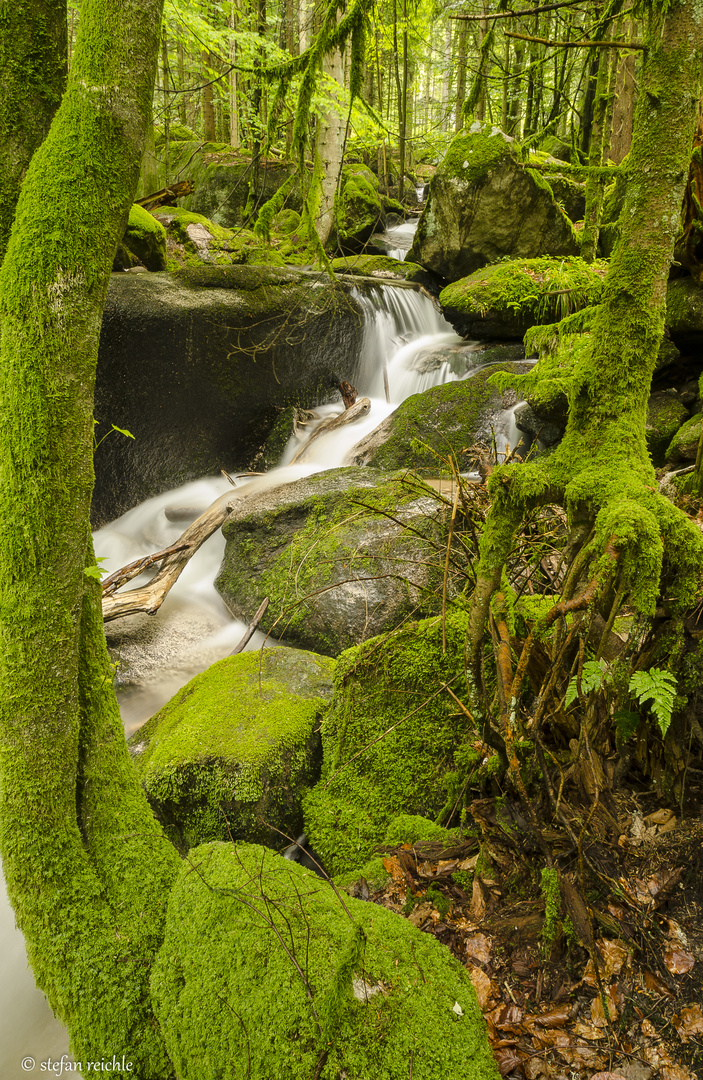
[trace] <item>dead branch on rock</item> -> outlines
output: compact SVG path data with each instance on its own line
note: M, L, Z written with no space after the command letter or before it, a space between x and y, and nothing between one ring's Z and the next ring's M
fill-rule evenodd
M185 531L174 545L160 552L137 561L111 575L103 585L104 592L102 604L104 621L110 621L124 616L138 613L155 614L190 559L204 542L223 524L230 510L238 496L233 492L227 492L211 504ZM162 566L151 581L145 586L119 594L115 590L142 571L146 567L162 559ZM120 584L112 585L118 579Z
M253 635L257 628L261 619L266 611L269 604L269 598L267 597L262 602L254 616L245 633L230 655L233 656L243 651Z

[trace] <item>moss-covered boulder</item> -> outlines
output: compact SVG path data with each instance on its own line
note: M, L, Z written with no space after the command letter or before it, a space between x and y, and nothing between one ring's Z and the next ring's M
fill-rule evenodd
M161 271L167 269L167 253L166 232L161 222L141 206L134 204L130 210L127 227L115 257L114 270L124 270L140 264L150 271Z
M412 468L435 474L442 471L444 462L449 455L454 455L461 470L473 468L471 449L477 442L491 439L498 414L518 400L510 391L504 395L490 386L488 380L493 373L503 370L521 373L529 370L523 363L491 364L482 368L469 378L437 386L408 398L373 431L357 443L348 457L350 464L368 465L384 469ZM496 352L507 351L497 347Z
M666 462L671 463L688 462L696 460L698 445L701 433L701 414L696 414L676 431L666 450L665 457Z
M692 348L699 349L703 343L703 289L690 277L676 279L670 282L667 291L666 323L675 344L681 348Z
M215 585L234 615L248 620L266 596L270 602L260 627L289 642L330 655L394 627L412 612L430 613L439 609L444 563L435 555L444 533L446 508L416 475L388 476L378 471L343 468L315 475L250 497L233 510L223 528L226 544L225 556Z
M579 250L577 236L567 215L555 198L549 183L540 172L522 164L518 144L495 127L475 123L467 134L457 135L431 181L428 200L421 216L416 236L408 257L450 281L455 281L502 257L532 258L542 255L577 255Z
M316 780L319 770L319 722L330 702L334 661L299 650L280 648L244 653L220 661L190 681L130 739L130 748L147 797L175 844L183 851L206 840L236 838L280 847L281 839L275 828L292 837L300 834L302 822L301 798Z
M471 761L480 762L470 742L471 723L442 684L453 686L462 671L467 618L461 610L449 610L444 631L441 617L407 625L385 638L376 638L342 654L336 667L332 705L322 724L323 768L321 781L304 799L305 828L311 843L330 872L335 874L361 867L386 836L391 821L401 815L417 815L436 820L444 810L449 813L459 797L465 769Z
M335 214L334 235L337 245L344 252L360 252L384 219L384 211L376 177L369 168L362 164L352 164L343 167L339 190L335 200Z
M96 528L150 497L205 475L247 468L260 451L282 408L292 405L312 406L339 397L331 387L331 376L340 371L354 384L359 370L363 321L349 282L287 268L242 265L222 266L194 263L175 273L112 275L103 318L95 400L98 440L115 424L132 432L135 439L107 438L95 456L96 484L93 501L93 522Z
M436 276L417 264L407 261L403 261L384 255L357 254L332 260L332 267L336 273L349 274L359 276L370 276L385 279L403 280L419 284L436 294L440 283Z
M444 946L387 909L347 897L343 905L331 887L295 864L257 846L211 844L194 850L170 894L164 942L151 974L152 1001L176 1075L194 1080L246 1076L248 1080L311 1079L398 1080L412 1072L413 1080L498 1080L498 1074L469 974Z
M650 395L647 411L646 426L646 434L648 449L656 466L663 465L667 449L679 428L689 419L689 412L673 391L657 391Z
M499 262L452 283L440 292L440 300L445 316L463 336L477 338L522 338L527 330L536 324L550 324L561 317L600 302L607 263L601 260L588 264L578 257L557 258L545 257Z
M158 221L166 230L168 242L169 269L175 269L194 263L225 265L243 264L281 266L285 265L284 257L272 246L264 243L249 230L224 228L202 215L191 212L179 207L163 207L154 212Z

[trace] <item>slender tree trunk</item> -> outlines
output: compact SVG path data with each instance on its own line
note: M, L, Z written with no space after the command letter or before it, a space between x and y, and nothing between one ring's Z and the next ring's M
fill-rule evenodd
M334 224L334 203L342 167L342 149L344 140L345 124L341 103L328 107L318 119L318 128L316 142L316 154L322 175L321 186L321 199L314 227L323 246L328 241ZM323 71L341 88L343 81L343 69L342 54L338 49L326 56L323 62Z
M161 44L162 62L163 121L164 131L164 184L168 185L170 178L170 99L169 92L170 70L168 52L168 40L166 24L165 20L162 29L162 40Z
M615 164L620 164L629 152L632 139L636 86L635 82L636 56L632 51L619 58L615 94L615 103L609 156ZM628 21L625 27L626 36L634 35L635 27L633 21Z
M455 111L455 131L460 132L463 126L463 108L466 95L466 71L468 36L468 24L462 19L459 24L457 47L457 77Z
M609 127L608 120L612 115L612 72L616 51L603 49L600 54L599 68L595 94L588 164L595 169L603 164L605 150L609 142ZM604 179L596 174L589 173L586 184L586 203L581 251L581 255L588 263L596 257L605 184Z
M70 1031L74 1053L84 1062L123 1054L134 1063L134 1076L166 1079L173 1074L149 1002L149 969L161 940L166 895L179 862L147 805L126 750L101 623L99 584L83 572L93 562L89 518L92 487L93 391L101 317L114 255L136 187L153 92L162 16L161 0L84 0L70 78L64 98L44 143L34 155L19 198L15 222L0 276L0 705L0 842L8 890L38 984Z
M205 142L216 142L216 131L213 92L213 87L211 81L212 76L209 68L211 64L211 58L208 50L202 50L201 55L203 63L203 80L205 84L201 93L203 136Z
M186 87L185 80L185 51L182 44L179 41L177 49L177 62L179 89L183 91ZM178 95L178 111L179 121L183 126L187 125L187 111L186 95L182 93Z
M4 255L20 188L33 153L45 137L64 91L67 71L67 17L66 0L5 0L0 7L0 263Z

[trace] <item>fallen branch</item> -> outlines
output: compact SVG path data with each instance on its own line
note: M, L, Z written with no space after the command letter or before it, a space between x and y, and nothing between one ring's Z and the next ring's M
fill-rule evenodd
M155 614L190 559L204 542L223 524L238 496L233 492L227 492L220 497L188 527L176 543L171 548L143 558L116 572L104 583L110 591L104 592L102 606L104 621L110 621L124 616L138 613ZM115 590L142 571L145 567L163 559L163 564L152 580L145 586L119 594ZM119 585L109 584L120 578Z
M256 630L269 604L269 599L267 596L263 601L254 616L243 636L237 645L232 651L230 655L233 656L243 651Z

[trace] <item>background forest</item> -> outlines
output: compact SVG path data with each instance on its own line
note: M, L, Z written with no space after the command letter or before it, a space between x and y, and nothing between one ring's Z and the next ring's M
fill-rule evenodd
M0 611L0 838L7 887L37 980L82 1062L126 1054L143 1080L223 1077L380 1080L485 1077L692 1080L701 1063L701 646L703 447L701 424L701 117L703 14L698 0L565 0L516 8L505 0L442 7L408 0L206 4L151 0L88 0L2 8L0 27ZM197 550L207 516L228 542L217 586L232 610L285 638L280 648L228 655L188 684L126 744L114 689L120 664L108 653L103 622L156 609L150 589ZM385 406L330 477L311 455L272 505L252 486L238 510L229 492L148 563L161 565L142 595L117 591L146 565L138 559L102 583L89 528L182 481L225 467L259 475L297 437L296 466L319 435L354 422ZM367 326L405 291L452 327L452 363L499 337L506 352L393 400L385 357L358 398ZM475 419L485 401L522 407L522 436L512 450ZM119 411L140 379L147 342L164 381L138 408L133 440ZM381 230L419 219L407 260L392 258ZM358 623L345 619L345 585L380 589ZM294 751L264 711L267 694L300 724ZM341 529L363 517L363 529L399 527L388 551ZM318 877L283 849L304 825ZM245 760L247 723L281 759ZM178 397L175 427L157 432L157 405ZM227 395L227 444L206 441L221 422L214 405ZM151 296L158 314L125 335L130 304L140 317ZM293 506L294 528L284 543L270 522ZM101 384L99 361L114 346L119 364ZM324 419L307 406L326 408L341 393L345 409ZM209 380L218 389L188 428ZM428 372L452 364L424 354ZM384 589L400 577L402 601Z

